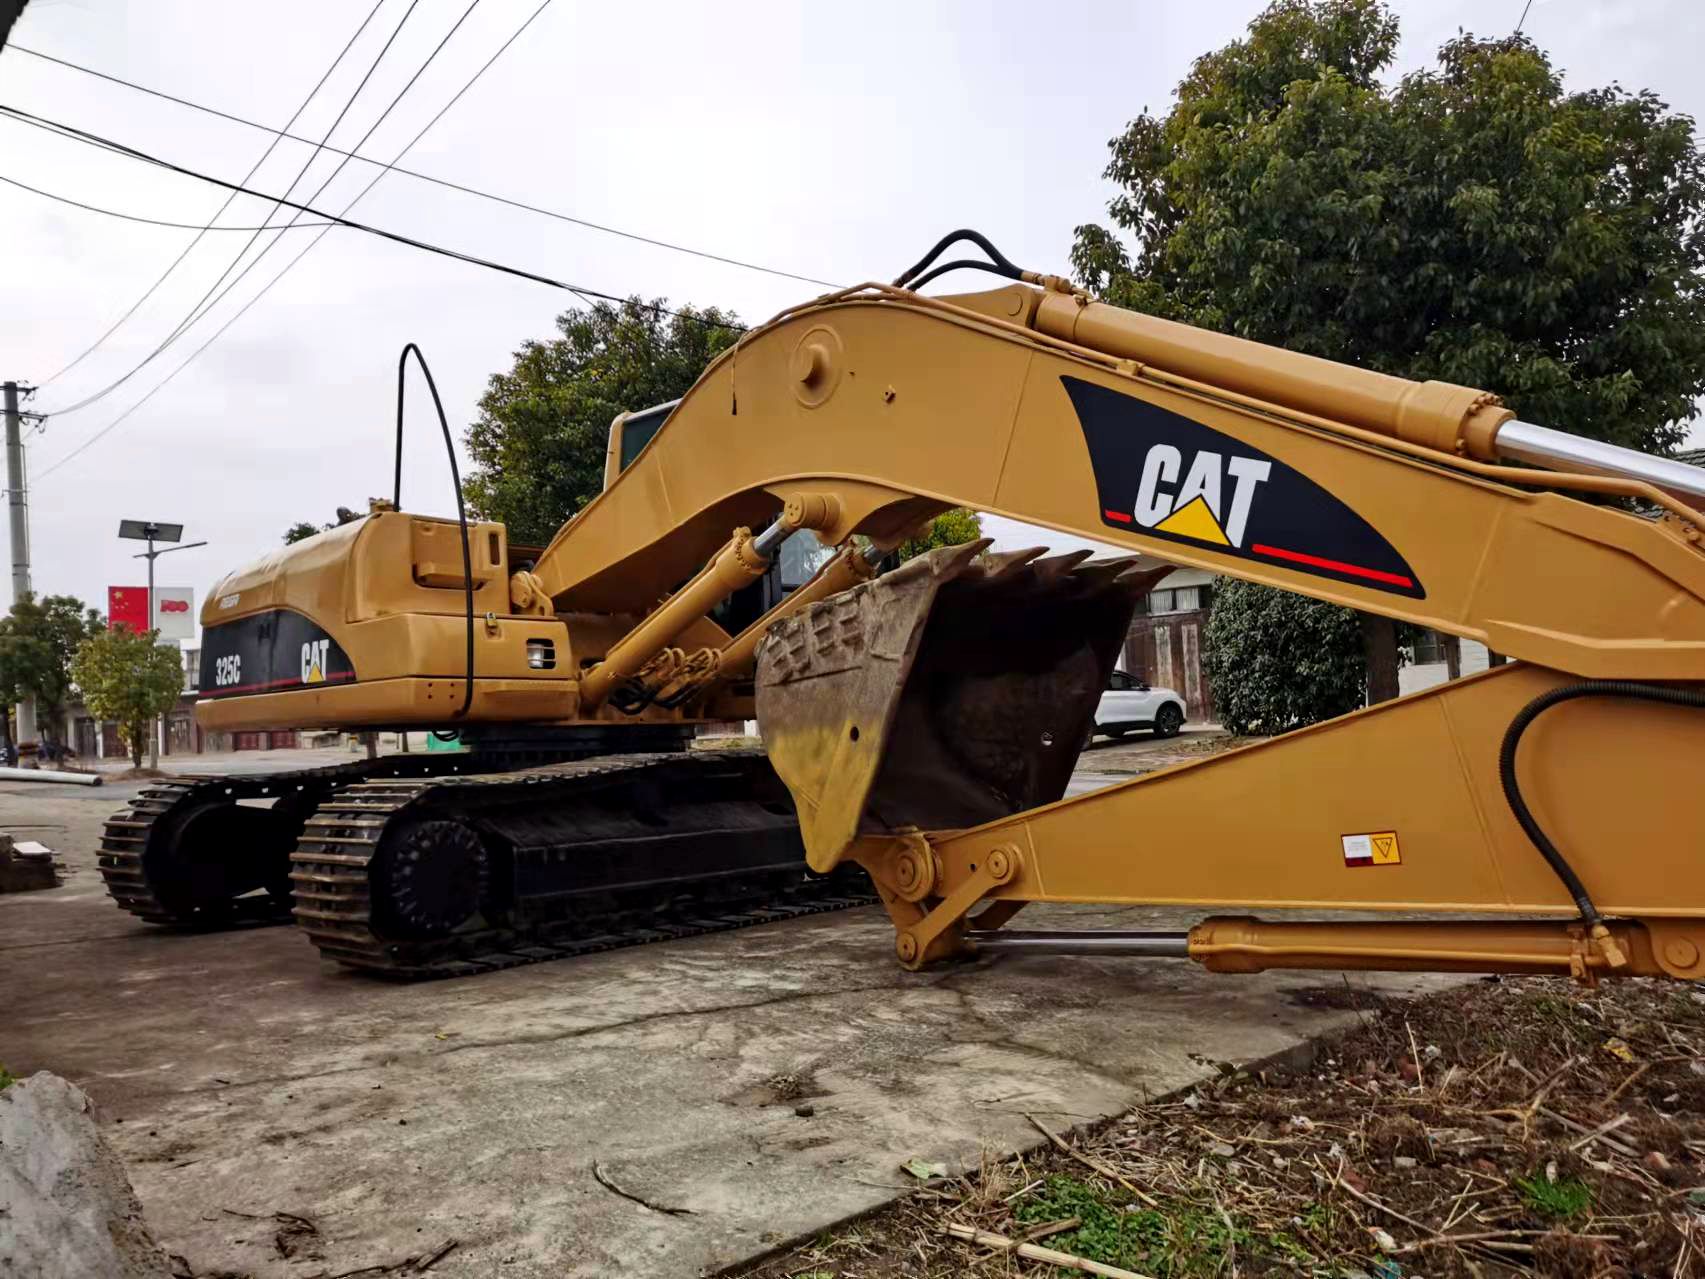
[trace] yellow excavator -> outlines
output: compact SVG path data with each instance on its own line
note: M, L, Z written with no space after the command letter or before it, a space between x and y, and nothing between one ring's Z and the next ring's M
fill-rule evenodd
M745 334L677 402L618 417L611 430L604 491L541 548L513 545L500 523L409 514L394 500L227 576L205 602L200 723L209 730L334 727L456 731L467 750L394 756L284 775L171 780L152 787L107 826L100 862L113 897L144 920L201 927L286 908L326 955L352 967L417 976L451 975L847 905L877 895L894 922L898 960L910 969L962 953L1035 950L1191 958L1218 972L1288 967L1705 976L1705 840L1696 795L1705 747L1705 471L1521 421L1485 391L1364 371L1097 303L1063 279L1018 269L975 232L950 235L894 283L852 287L792 308ZM1062 798L1139 596L1180 563L1476 639L1514 660L1480 674L1071 799ZM1114 561L949 547L881 572L888 553L938 513L961 505L1140 552ZM1007 925L1030 902L1144 903L1210 912L1187 933L1021 931ZM685 750L698 724L756 717L764 751ZM1006 277L997 290L942 298L918 291L944 271L970 266ZM988 260L940 258L969 240Z

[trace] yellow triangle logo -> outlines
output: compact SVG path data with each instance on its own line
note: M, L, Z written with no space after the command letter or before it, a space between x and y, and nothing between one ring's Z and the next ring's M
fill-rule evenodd
M1155 526L1155 530L1206 542L1230 546L1229 540L1203 497L1197 496L1183 507L1175 511L1163 521Z
M322 682L324 678L323 672L317 659L314 659L310 667L307 682L311 683Z

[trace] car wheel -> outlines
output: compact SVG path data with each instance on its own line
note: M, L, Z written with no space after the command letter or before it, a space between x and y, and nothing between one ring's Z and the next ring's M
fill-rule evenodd
M1177 735L1183 722L1183 713L1176 704L1168 703L1160 707L1156 713L1153 728L1153 735L1157 738L1170 738Z

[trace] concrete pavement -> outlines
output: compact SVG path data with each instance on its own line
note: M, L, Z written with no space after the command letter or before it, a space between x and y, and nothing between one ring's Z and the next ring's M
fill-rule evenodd
M267 1279L390 1264L454 1238L461 1242L432 1269L441 1276L694 1275L733 1264L882 1202L907 1185L899 1164L916 1156L958 1169L1038 1141L1027 1112L1058 1128L1099 1118L1212 1073L1215 1061L1245 1062L1284 1050L1353 1016L1323 1007L1337 976L1214 977L1185 962L996 955L914 976L891 963L892 929L874 908L445 982L406 986L352 975L326 963L287 927L201 935L167 934L132 921L106 899L90 852L99 822L125 790L0 785L0 829L27 825L68 856L69 882L50 892L0 898L0 946L7 975L0 1058L12 1071L57 1070L93 1095L161 1241L202 1270L231 1269ZM1036 926L1181 927L1188 917L1173 910L1059 908L1035 911ZM281 1257L273 1211L309 1217L321 1234ZM1354 979L1395 993L1434 988L1437 978ZM1124 756L1091 752L1096 770L1141 767Z

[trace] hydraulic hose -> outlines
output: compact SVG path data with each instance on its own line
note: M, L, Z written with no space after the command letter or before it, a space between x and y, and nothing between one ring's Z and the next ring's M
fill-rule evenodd
M972 229L961 229L950 233L937 242L918 262L899 276L893 283L897 287L915 289L947 271L964 267L973 267L990 271L1015 280L1022 278L1023 272L993 245L987 237ZM968 241L980 248L988 255L990 261L960 260L939 267L925 276L924 272L947 248L961 241Z
M397 417L393 506L400 511L400 494L403 442L406 362L411 351L425 377L440 421L456 498L464 573L466 654L465 661L465 690L461 707L453 713L453 718L464 718L470 709L474 685L474 592L471 562L471 548L464 497L460 484L458 468L446 415L434 379L419 347L411 342L404 347L399 357L398 370Z
M1534 698L1514 716L1502 740L1499 759L1500 782L1507 801L1520 826L1573 898L1583 920L1592 926L1602 926L1601 916L1588 891L1567 859L1540 827L1522 795L1516 772L1517 751L1523 734L1541 714L1559 704L1585 697L1614 697L1705 709L1705 691L1614 680L1592 680L1554 688Z

